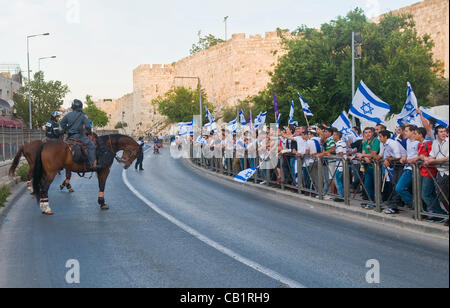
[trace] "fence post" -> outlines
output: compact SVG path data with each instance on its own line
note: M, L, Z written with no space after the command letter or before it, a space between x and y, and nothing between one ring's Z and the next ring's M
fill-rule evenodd
M323 160L320 156L317 161L318 165L318 185L317 189L319 197L319 200L324 200L324 186L323 167Z
M412 164L413 172L413 182L412 186L413 190L413 203L415 215L415 219L420 221L422 220L422 216L421 214L422 210L421 185L421 179L419 169L416 164Z
M281 190L284 190L285 188L285 183L286 177L283 170L285 162L284 160L284 156L285 155L281 154L279 160L280 158L280 171L281 181L280 186L281 184Z
M298 186L298 193L300 194L304 188L303 177L303 167L304 157L298 157L296 158L297 162L297 166L298 182L297 188Z
M378 162L374 161L373 166L374 164L374 185L375 195L376 211L381 214L381 205L382 201L381 188L381 181L382 181L380 164Z
M346 159L344 159L343 162L343 176L344 196L344 201L345 205L350 205L350 161Z

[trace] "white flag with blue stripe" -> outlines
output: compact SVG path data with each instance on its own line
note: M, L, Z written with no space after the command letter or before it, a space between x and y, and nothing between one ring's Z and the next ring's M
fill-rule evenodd
M179 131L179 136L193 135L193 121L190 122L182 123L178 123Z
M196 144L202 144L207 145L207 140L201 136L199 136L195 141Z
M389 105L380 99L361 81L357 93L356 93L349 113L357 118L378 124L383 123L387 115L391 109Z
M208 132L213 132L217 131L217 126L215 121L212 122L207 124L206 123L205 127Z
M411 124L415 125L419 127L423 127L422 122L421 124L420 116L417 112L418 106L418 102L414 92L410 83L408 82L407 84L408 88L407 95L407 99L401 113L397 116L397 121L398 125L402 125L405 123Z
M276 127L279 128L280 121L281 117L281 114L279 113L277 118Z
M237 182L246 183L255 173L259 168L249 168L251 169L247 169L241 172L236 176L234 180Z
M208 107L205 104L206 114L206 119L208 119L209 123L213 123L215 121L212 115L209 111Z
M245 117L243 109L241 109L240 114L240 122L241 126L245 126L247 125L247 121Z
M449 126L449 122L448 121L438 117L433 114L428 110L427 110L422 107L420 107L420 109L424 118L428 120L432 120L432 119L436 122L435 127L440 125L445 127L446 128L450 127Z
M261 113L256 117L255 122L255 128L257 129L262 126L264 126L266 122L267 112L263 113Z
M306 101L304 100L300 94L299 92L298 95L298 96L302 106L303 112L304 112L306 116L314 116L312 112L310 111L310 107Z
M345 110L333 124L331 127L334 128L338 129L343 135L347 137L353 135L354 137L358 137L356 133L354 132L352 128L351 123Z
M234 119L234 120L227 124L226 126L226 130L231 133L233 133L237 131L237 119Z
M290 112L289 117L289 125L293 125L298 126L298 122L297 121L293 121L294 113L294 101L292 101L291 104Z

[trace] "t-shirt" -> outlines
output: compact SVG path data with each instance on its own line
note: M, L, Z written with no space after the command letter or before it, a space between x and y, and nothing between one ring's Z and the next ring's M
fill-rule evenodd
M418 149L419 141L411 141L409 138L407 141L407 159L413 159L418 157ZM405 170L412 170L412 167L407 165L405 168Z
M433 143L432 148L432 149L430 153L430 156L437 159L440 159L449 157L449 138L446 138L441 144L437 138ZM441 175L449 175L449 170L448 166L446 167L439 167L437 168Z
M362 147L362 153L365 154L371 154L371 152L368 148L370 147L370 149L378 154L380 151L380 145L381 143L379 139L375 137L373 137L370 141L366 140L363 142ZM373 164L370 164L368 168L374 168Z
M384 153L384 157L385 159L391 157L397 159L401 159L401 158L406 156L407 154L406 150L403 147L400 143L394 140L390 139L388 139L384 146L385 150Z
M337 155L341 153L344 153L343 158L346 159L347 146L344 140L340 139L336 144L336 151L335 151ZM338 171L342 172L343 171L343 167L344 165L342 160L340 158L337 163L337 167Z
M419 156L424 155L425 157L429 157L432 149L432 142L430 141L426 141L426 139L423 143L419 143L418 148L418 154ZM422 166L420 170L420 172L421 176L429 178L434 177L436 177L437 173L437 169L435 167L429 166L428 167Z
M334 147L336 147L336 143L332 136L328 137L325 144L325 147L324 152L329 151ZM328 163L335 163L335 160L328 160ZM330 153L332 155L336 153Z

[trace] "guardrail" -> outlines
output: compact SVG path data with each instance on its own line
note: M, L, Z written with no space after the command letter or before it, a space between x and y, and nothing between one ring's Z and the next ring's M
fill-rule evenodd
M412 180L410 187L412 198L412 204L404 206L404 211L410 211L415 220L422 220L427 217L438 218L448 220L448 197L439 185L435 176L430 177L436 193L430 193L434 200L430 201L428 196L428 202L435 206L438 204L446 208L445 214L429 212L431 205L424 204L422 192L422 186L423 178L420 173L421 167L429 171L432 167L444 168L448 171L449 163L426 166L421 162L406 165L396 164L387 169L383 164L383 160L366 163L353 158L304 156L300 157L287 152L278 156L278 166L273 169L266 169L260 168L249 181L263 185L270 186L316 198L320 200L331 199L342 202L348 206L365 203L379 213L384 209L390 207L388 202L403 202L396 190L402 170L406 167L411 168ZM193 163L203 168L225 175L233 177L243 170L256 167L262 162L258 154L254 157L248 157L247 153L242 157L238 157L235 149L232 157L227 158L221 157L205 158L202 151L201 158L190 158Z

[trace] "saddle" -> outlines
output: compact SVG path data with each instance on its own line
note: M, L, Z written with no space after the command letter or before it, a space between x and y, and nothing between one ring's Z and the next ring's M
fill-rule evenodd
M96 149L97 169L108 166L112 165L116 154L112 152L105 143L101 141L102 140L94 133L88 136L93 143ZM69 147L72 153L73 159L75 163L87 165L89 161L88 158L88 149L86 145L78 139L72 138L68 138L65 142Z

